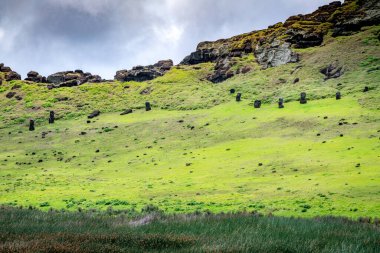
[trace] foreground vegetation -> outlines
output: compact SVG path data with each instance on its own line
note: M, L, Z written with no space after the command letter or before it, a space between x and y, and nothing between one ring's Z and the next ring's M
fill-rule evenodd
M146 209L144 214L135 214L120 212L116 214L111 211L102 213L96 212L90 212L72 213L51 211L47 213L35 210L24 210L2 207L0 211L0 252L151 252L272 252L336 252L348 253L353 252L374 253L380 251L380 230L377 225L365 223L359 223L342 218L327 217L323 218L305 219L270 217L264 217L257 214L242 213L238 214L223 214L215 215L209 214L175 215L168 216L156 211L148 213L149 209Z

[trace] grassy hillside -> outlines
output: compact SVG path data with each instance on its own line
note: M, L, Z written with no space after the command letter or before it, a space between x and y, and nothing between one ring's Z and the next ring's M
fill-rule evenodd
M335 38L327 37L323 46L309 49L297 49L301 56L301 62L268 69L262 71L252 55L235 59L238 63L236 67L249 66L253 71L238 75L220 84L213 84L204 79L213 68L213 63L176 67L164 76L145 83L119 83L87 84L78 87L49 90L43 85L14 81L0 85L0 143L0 203L12 206L32 206L47 210L51 208L72 210L83 209L139 209L147 205L154 205L170 213L201 211L223 212L247 210L278 215L311 217L321 215L342 215L355 218L362 216L376 217L380 212L380 162L379 129L380 114L379 75L380 55L378 35L380 27L372 27L352 36ZM324 77L319 71L337 60L344 69L344 76L323 82ZM88 125L86 114L98 108L103 114ZM48 110L54 110L60 119L53 125L47 125ZM307 105L300 105L297 101L300 91L306 91L310 100ZM237 103L229 91L232 87L243 94L243 102ZM27 131L28 118L37 118L36 132ZM263 99L263 108L254 110L252 103L254 99ZM16 92L22 100L4 98L9 91ZM285 109L278 109L276 103L279 97L285 97ZM146 100L153 104L153 111L145 112L142 108ZM137 109L133 114L124 116L118 114L125 108ZM337 91L342 91L343 99L337 102L333 97ZM371 89L368 93L361 92L366 85ZM300 82L292 83L298 77Z
M144 216L132 218L127 214L111 215L107 213L67 213L53 212L45 213L33 210L0 209L0 252L155 252L281 252L318 252L371 253L379 252L380 248L378 239L380 235L379 228L369 224L362 224L353 222L346 219L328 218L319 218L308 220L290 218L264 217L245 213L233 215L187 215L167 216L151 213Z
M240 74L220 84L212 84L206 80L206 76L213 71L214 63L209 63L192 66L180 66L174 68L164 76L148 82L140 83L131 82L127 83L119 83L87 84L77 87L48 90L45 84L38 85L33 83L29 84L18 81L3 84L0 88L0 127L24 123L31 117L41 120L37 122L45 123L49 110L55 110L58 117L71 119L88 114L95 109L99 109L103 112L116 112L128 108L142 108L145 101L150 101L154 107L169 110L192 110L209 108L230 101L229 89L233 88L243 93L243 98L252 101L256 98L261 99L268 103L273 103L281 96L287 101L297 100L301 91L307 91L311 99L319 99L334 96L335 92L339 90L346 95L361 91L366 85L373 89L372 96L364 103L375 108L379 108L380 101L378 96L374 96L378 93L380 55L378 35L380 30L378 26L364 29L365 31L352 36L333 38L328 35L325 39L324 46L305 49L295 49L301 54L301 62L263 70L256 62L252 54L235 59L238 63L235 68L247 66L253 70L246 74ZM319 70L336 61L345 68L345 73L341 78L323 81L324 77ZM10 91L14 91L24 99L19 101L15 99L5 99L5 95ZM293 84L295 78L300 78L300 83ZM302 67L292 74L295 69Z

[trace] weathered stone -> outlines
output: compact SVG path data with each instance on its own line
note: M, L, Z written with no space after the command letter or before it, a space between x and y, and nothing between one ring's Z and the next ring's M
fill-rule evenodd
M145 66L137 66L132 68L132 70L121 70L116 72L115 79L116 80L123 82L134 81L139 82L148 81L164 75L165 73L171 69L173 65L173 61L171 60L162 60L164 61L160 61L153 65Z
M284 43L275 39L270 45L262 46L257 45L254 52L257 60L260 65L265 69L271 67L275 67L289 63L294 63L299 61L299 55L293 52L290 48L291 44L286 42Z
M295 84L299 82L300 80L301 79L297 78L293 81L293 84Z
M127 109L123 111L120 115L125 115L133 113L133 110L131 109Z
M261 100L255 100L254 103L254 108L258 108L256 109L261 108L261 104L262 104Z
M230 94L234 94L236 92L235 89L230 89Z
M236 101L239 102L241 101L241 98L242 94L240 93L238 93L236 97Z
M366 86L363 90L363 92L368 92L369 91L369 87Z
M234 76L234 72L231 69L231 67L235 65L236 63L229 58L228 57L226 58L222 58L218 60L216 64L214 69L214 73L208 76L207 79L212 82L215 83L219 83L224 81Z
M34 131L35 129L35 124L34 120L31 119L29 122L29 131Z
M70 71L58 72L54 74L48 76L46 80L48 83L52 83L54 85L49 86L48 88L72 87L81 85L85 83L99 83L103 81L103 79L98 75L91 75L93 74L87 72L85 73L84 74L82 70L77 70L73 71ZM42 82L44 82L44 80L42 77Z
M283 98L279 98L279 100L278 105L280 109L284 108L284 102Z
M145 105L146 112L147 111L151 111L151 106L150 102L146 102Z
M307 104L307 96L306 98L307 94L304 92L303 91L300 95L300 103L303 104Z
M55 115L54 111L50 111L49 118L49 124L54 124L55 119Z
M333 63L335 64L330 64L330 65L320 70L321 73L325 75L324 81L325 79L325 81L332 78L339 78L344 73L343 68L338 66L338 63Z
M98 110L96 110L92 112L88 117L88 119L91 119L99 116L100 115L100 111Z
M338 92L336 94L336 100L340 100L341 98L341 94L342 93Z

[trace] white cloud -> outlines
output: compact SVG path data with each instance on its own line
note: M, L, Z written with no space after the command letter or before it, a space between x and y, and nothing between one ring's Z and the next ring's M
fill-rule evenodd
M177 45L180 40L181 39L184 32L184 27L183 27L179 25L172 24L170 25L160 25L162 26L157 25L153 25L152 29L155 35L156 39L162 43L166 43L174 45Z
M4 37L5 37L5 32L1 27L0 30L0 42L2 42Z

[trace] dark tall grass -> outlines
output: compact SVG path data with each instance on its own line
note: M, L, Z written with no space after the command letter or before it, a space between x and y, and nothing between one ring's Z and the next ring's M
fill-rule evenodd
M53 211L49 212L1 207L0 212L0 252L285 252L380 252L380 228L374 224L356 222L343 218L326 217L311 219L304 219L273 217L266 217L255 214L242 213L238 214L221 214L165 215L158 212L138 215L129 213L95 212L84 211L72 213Z

